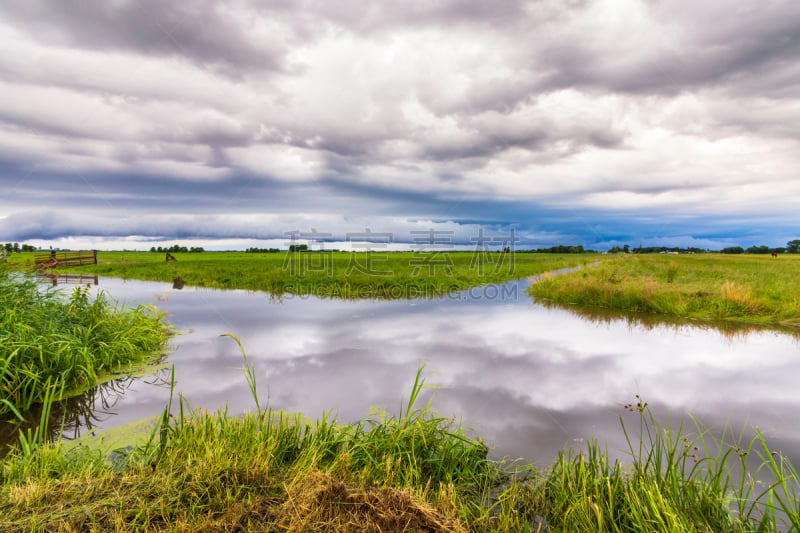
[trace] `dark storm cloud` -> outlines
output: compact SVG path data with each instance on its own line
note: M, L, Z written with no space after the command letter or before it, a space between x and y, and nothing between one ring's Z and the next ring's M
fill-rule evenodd
M463 25L495 27L513 25L526 17L526 2L522 0L499 0L489 3L478 0L441 0L437 1L409 0L404 2L366 5L358 0L347 0L336 2L327 2L323 0L296 3L298 11L310 11L339 25L359 33L374 33L402 27L419 27L439 29L443 26Z
M648 94L670 94L703 86L719 86L733 83L732 92L746 91L779 95L788 87L796 88L800 82L800 72L783 79L774 75L794 63L800 52L800 4L791 0L784 0L765 4L717 2L696 3L680 2L654 2L637 4L649 19L654 36L639 35L638 44L644 48L623 49L637 44L636 33L648 30L631 18L627 34L616 44L601 32L585 34L583 39L576 39L577 35L569 33L533 50L533 67L546 72L541 88L588 87L604 90ZM663 31L664 45L654 38Z
M554 153L553 146L562 142L561 158L567 153L572 154L591 146L608 149L619 148L623 145L625 134L612 128L604 129L599 126L595 129L590 126L569 126L565 127L545 122L541 124L522 124L511 122L488 125L477 119L475 125L465 128L471 135L459 140L445 140L439 143L433 143L426 151L426 156L435 160L456 160L477 158L483 160L511 149L518 148L529 152Z
M117 50L164 56L182 56L201 65L220 66L228 73L240 68L265 68L271 70L282 68L282 59L285 49L279 40L255 43L248 39L247 33L241 31L241 21L235 20L231 8L244 3L225 4L211 0L189 0L178 2L164 2L157 0L143 0L112 2L101 0L71 0L59 1L37 0L14 0L4 3L4 16L13 18L16 24L33 34L37 40L47 43L58 43L90 49Z
M111 183L107 176L39 174L33 177L37 183L36 190L24 188L14 172L5 171L0 181L3 190L31 208L0 219L0 241L24 241L32 239L56 239L79 235L94 235L107 238L137 235L153 239L221 239L225 238L282 239L289 230L331 232L334 240L346 240L347 232L362 232L367 226L374 232L392 232L393 242L414 244L412 230L429 229L452 220L457 224L444 227L447 232L461 225L464 231L453 235L452 244L471 246L478 227L484 227L489 234L507 235L514 227L518 248L544 247L562 244L583 246L603 250L615 245L646 246L678 245L717 249L731 245L784 245L797 228L769 219L759 221L744 217L737 221L706 215L686 216L665 226L663 215L614 214L596 210L574 210L530 204L524 201L501 201L489 197L457 200L396 188L357 185L331 178L316 185L284 183L246 176L188 186L185 181L124 174ZM275 219L228 217L229 213L273 213ZM413 224L415 218L423 222L421 227L398 224L397 220L408 220ZM342 204L350 207L344 217L340 217ZM366 219L378 211L384 218ZM298 206L305 215L297 218Z

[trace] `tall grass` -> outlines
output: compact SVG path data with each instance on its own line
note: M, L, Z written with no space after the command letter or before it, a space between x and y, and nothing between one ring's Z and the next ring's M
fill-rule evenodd
M676 426L658 420L640 399L626 407L639 413L638 433L632 433L620 416L620 423L628 444L630 463L612 462L596 440L590 440L586 454L567 450L560 453L547 478L548 512L557 530L574 531L797 531L800 526L800 479L791 464L777 452L771 451L761 433L757 431L752 439L745 443L726 426L719 437L698 421L694 421L693 431L687 431L682 420Z
M68 454L48 445L30 454L17 453L0 462L0 531L62 530L135 531L145 530L348 531L758 531L799 530L800 520L798 473L781 455L771 450L759 432L748 444L727 429L718 437L697 421L691 428L658 420L641 399L626 407L638 415L638 427L629 428L620 417L621 429L627 438L630 458L623 463L614 460L592 439L584 451L565 449L551 467L537 471L527 462L489 461L485 444L467 437L456 422L437 416L429 404L416 404L425 385L421 367L418 371L407 402L398 416L376 416L345 426L326 414L315 422L260 406L252 370L245 357L245 374L258 409L239 417L190 409L180 395L175 406L171 400L147 443L124 453L124 461L108 461L90 447L74 447ZM770 478L765 486L758 479Z
M0 416L15 415L19 418L35 404L43 402L53 390L59 391L59 397L72 394L97 384L104 376L127 369L131 365L157 356L167 336L162 317L153 307L143 306L131 308L112 305L103 293L91 300L86 287L77 287L67 300L53 290L42 291L34 282L0 266L0 307L3 311L0 321Z

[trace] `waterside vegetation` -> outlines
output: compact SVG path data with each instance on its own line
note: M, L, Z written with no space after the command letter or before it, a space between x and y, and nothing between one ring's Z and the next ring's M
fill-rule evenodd
M490 460L484 443L467 437L458 423L437 416L429 403L420 407L417 402L424 383L420 368L407 402L398 416L375 416L347 426L326 415L314 423L275 412L258 404L253 368L245 365L246 377L256 402L256 411L237 417L189 410L180 396L175 410L169 402L146 443L105 454L90 446L73 446L67 452L57 444L19 450L0 462L0 529L7 531L61 530L66 531L190 531L225 530L268 531L712 531L716 532L796 530L800 527L800 487L796 469L770 448L759 433L747 444L726 431L719 440L698 422L691 433L681 423L676 428L658 421L640 399L626 408L639 415L637 428L622 426L629 443L630 460L624 464L612 460L595 440L583 451L565 450L551 467L537 470L528 463ZM758 480L766 475L774 481L764 486Z
M655 313L675 317L713 321L723 321L772 326L796 330L800 329L800 256L787 254L777 258L760 255L738 255L705 254L701 255L624 255L581 270L543 279L530 287L529 292L542 301L581 306L589 306L641 313Z
M44 290L31 279L0 265L0 411L0 416L7 417L13 415L20 419L35 404L76 394L101 382L159 358L168 333L161 314L151 306L124 307L113 304L102 292L95 298L90 298L87 287L76 287L68 299L54 290Z

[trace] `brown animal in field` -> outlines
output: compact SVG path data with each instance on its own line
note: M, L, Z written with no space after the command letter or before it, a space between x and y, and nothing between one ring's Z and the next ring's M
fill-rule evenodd
M771 255L773 258L777 258L778 257L778 253L774 251L773 252L772 250Z

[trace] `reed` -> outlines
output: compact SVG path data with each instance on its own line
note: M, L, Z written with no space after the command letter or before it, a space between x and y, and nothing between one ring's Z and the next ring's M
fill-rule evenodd
M51 290L41 290L34 281L0 266L0 307L3 311L0 321L0 416L14 415L19 418L35 404L42 403L53 390L59 390L57 399L75 394L135 365L159 357L167 335L166 327L159 312L151 306L123 307L111 303L103 292L91 300L87 287L76 287L68 299Z

